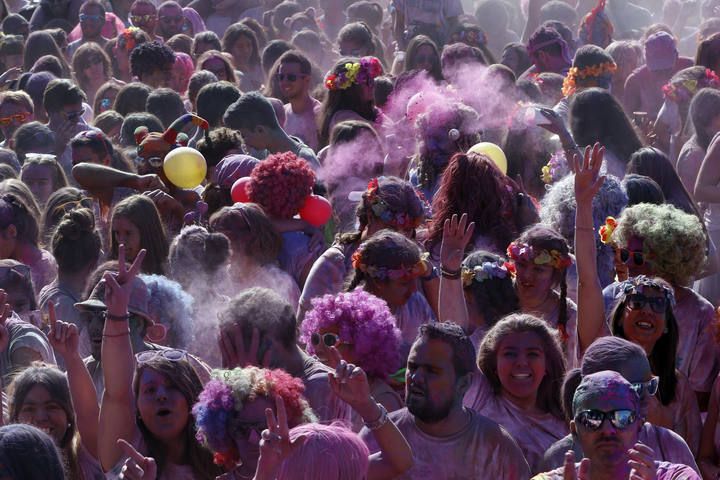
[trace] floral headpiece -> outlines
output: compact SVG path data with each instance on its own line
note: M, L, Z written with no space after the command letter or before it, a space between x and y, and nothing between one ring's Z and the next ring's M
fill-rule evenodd
M541 170L541 178L544 183L549 185L561 179L570 173L564 152L557 152L552 155L549 161Z
M367 56L362 58L357 62L348 62L342 66L340 72L334 72L329 74L325 80L325 86L329 91L345 90L349 88L354 84L368 84L373 80L383 74L383 69L381 64L377 57Z
M690 79L676 83L669 83L662 87L664 97L678 103L690 100L699 89L707 87L714 88L720 88L720 79L714 71L706 68L704 76L699 79Z
M663 283L658 282L647 276L643 275L639 275L622 282L620 288L624 295L635 293L643 294L645 289L653 289L662 291L667 301L673 306L675 306L675 299L673 290Z
M387 203L383 199L378 196L377 192L379 188L379 178L373 178L368 184L366 192L366 198L374 215L384 223L397 228L416 228L424 221L423 217L412 217L406 212L400 213L393 211ZM416 191L423 205L423 209L426 217L430 217L430 206L420 191Z
M392 269L385 267L379 267L372 265L368 265L362 260L363 253L362 249L358 249L352 256L352 265L354 269L361 271L371 277L380 280L408 280L427 275L431 268L429 261L429 253L424 253L416 264L411 266L402 265L398 268Z
M598 231L600 237L600 241L604 244L608 244L611 243L611 238L614 231L617 228L618 224L617 220L613 216L608 216L604 225L601 226Z
M506 263L484 262L480 265L476 265L474 268L463 267L461 273L463 284L466 287L471 285L473 281L480 283L486 280L494 278L505 279L511 271Z
M140 31L140 28L132 26L125 29L118 37L118 44L124 51L131 52L136 46L134 34Z
M566 268L573 264L572 259L569 255L564 255L557 250L553 250L537 249L527 244L512 242L507 249L507 256L514 261L523 260L539 265L549 265L556 269L561 270Z
M617 70L617 65L612 60L599 64L587 66L581 69L574 67L570 68L563 82L562 94L567 97L576 92L576 83L577 79L583 80L587 78L597 78L614 74Z
M607 29L610 36L614 33L614 28L610 20L605 11L606 4L606 0L598 0L597 4L583 19L580 26L578 34L579 38L586 44L593 43L595 33L596 23L599 19Z

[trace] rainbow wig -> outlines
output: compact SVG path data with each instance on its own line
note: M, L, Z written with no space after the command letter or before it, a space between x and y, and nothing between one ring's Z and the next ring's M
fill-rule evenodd
M252 171L248 191L251 201L262 206L263 210L271 217L282 219L292 218L304 204L306 197L312 193L312 189L316 176L306 161L289 152L271 155L257 165Z
M306 479L319 479L354 480L367 478L369 462L369 452L368 448L358 435L339 423L328 425L309 423L291 429L289 433L291 441L303 436L307 439L300 448L293 451L292 455L284 461L277 476L277 480Z
M358 364L369 376L383 379L397 371L401 363L399 348L402 336L396 325L396 321L385 302L377 297L362 290L355 290L351 292L334 295L329 294L312 300L313 309L307 313L301 327L301 341L307 345L307 351L311 354L316 353L310 339L311 335L327 328L336 327L342 341L352 344Z
M292 427L317 420L302 394L304 390L304 385L301 380L293 377L281 369L271 370L251 367L229 370L216 370L212 372L213 379L206 384L192 410L197 428L196 438L203 445L214 453L214 463L224 466L228 470L235 468L240 458L233 435L237 428L237 418L244 405L253 401L259 397L264 397L273 402L276 396L280 396L284 402L287 411L288 425Z

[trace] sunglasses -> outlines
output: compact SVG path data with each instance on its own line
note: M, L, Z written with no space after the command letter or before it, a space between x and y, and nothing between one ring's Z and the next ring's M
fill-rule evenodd
M613 410L615 411L605 412L598 410L587 410L579 412L575 418L575 422L581 425L586 429L591 431L595 431L599 430L606 419L617 429L624 430L631 426L636 420L637 416L634 411L625 409Z
M179 23L183 21L184 20L184 16L180 15L176 16L165 16L159 17L160 21L164 23Z
M80 13L82 14L79 14L79 20L81 23L90 22L95 22L104 21L105 17L103 15L95 14L97 15L84 14Z
M60 216L65 214L76 209L85 208L92 210L94 206L91 198L85 197L77 201L72 201L64 203L59 205L53 209L53 216Z
M649 396L653 396L657 393L659 386L659 377L655 376L650 380L646 382L639 382L631 384L631 388L641 397L645 391Z
M134 159L134 161L137 167L147 167L148 165L153 168L159 168L163 166L163 159L159 157L152 157L146 158L139 156Z
M138 366L145 364L151 360L160 358L174 362L178 362L187 359L187 352L179 349L159 349L157 350L150 350L136 354L136 359Z
M298 80L300 78L302 78L306 76L305 74L281 74L279 73L275 75L279 82L280 81L284 81L286 80L290 82L294 82Z
M339 335L332 333L326 333L322 335L318 333L313 333L310 340L313 346L319 346L321 342L327 347L332 347L337 346L343 343L348 344L348 342L344 342L340 339Z
M131 15L129 18L131 24L135 26L143 24L147 24L156 19L156 15L152 14L148 14L144 15Z
M667 300L664 296L658 297L648 297L639 293L631 293L626 298L626 305L632 310L641 310L647 305L649 305L654 313L660 314L665 312L667 308Z
M30 115L29 113L19 113L8 116L0 118L0 126L8 126L14 122L21 123L25 123L28 119Z
M85 109L84 106L81 110L73 112L64 112L64 115L67 121L76 121L85 114Z
M628 264L631 259L635 266L643 266L646 260L644 257L644 253L640 251L631 251L622 247L619 251L620 253L620 259L623 263Z

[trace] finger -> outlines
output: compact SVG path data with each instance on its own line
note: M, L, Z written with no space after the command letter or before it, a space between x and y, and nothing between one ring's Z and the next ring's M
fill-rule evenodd
M336 347L330 347L329 349L328 347L329 355L329 362L331 367L333 368L337 368L340 363L342 359L342 358L339 352Z
M130 443L123 439L118 439L117 443L121 448L126 455L136 462L140 464L144 464L146 458L136 450Z
M633 449L637 450L637 451L645 454L652 458L656 455L653 449L643 443L637 442L633 447Z
M147 253L147 249L141 249L135 258L130 268L127 273L127 279L136 277L140 272L142 267L142 263Z
M63 341L65 339L66 335L66 330L62 322L60 323L56 323L55 327L53 332L55 340L59 341Z
M464 234L463 241L464 245L467 245L472 237L473 234L476 226L475 222L471 222L467 227L465 231L465 236Z
M123 275L126 271L126 258L125 245L121 243L118 247L118 254L119 272Z
M577 173L580 173L580 163L581 163L579 155L575 152L572 156L571 163L573 167L573 171Z
M578 471L578 480L590 480L590 471L591 461L585 457L581 462Z
M592 150L590 146L586 146L584 152L583 160L582 165L582 170L584 171L589 170L592 152Z
M108 271L104 275L103 279L105 280L106 284L106 290L105 295L107 299L108 295L121 289L120 285L116 279L116 275Z
M460 232L464 232L467 224L468 218L468 217L467 213L463 213L460 218L459 221L458 228Z
M277 433L278 429L277 420L273 411L271 408L266 408L265 411L266 420L267 426L269 431L273 433Z
M221 332L221 341L223 348L223 352L226 356L227 364L226 364L229 368L233 368L237 367L237 353L235 350L234 342L227 331L223 331L225 332Z
M275 396L276 401L277 417L279 429L279 434L284 438L288 438L289 434L289 429L287 419L287 415L283 399L279 396Z
M449 235L450 229L450 219L446 219L443 224L443 237L447 237Z
M227 333L228 342L229 341L232 348L230 351L234 356L233 360L238 364L245 359L245 349L244 340L241 329L238 325L232 325ZM237 365L240 366L246 366L244 365Z
M54 302L50 301L48 304L48 314L50 327L51 331L53 330L57 322L57 320L55 306Z

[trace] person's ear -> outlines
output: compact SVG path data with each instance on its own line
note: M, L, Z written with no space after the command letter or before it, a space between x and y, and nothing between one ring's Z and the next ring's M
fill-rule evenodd
M575 421L573 420L571 420L569 425L570 427L570 433L573 435L577 435L577 431Z

